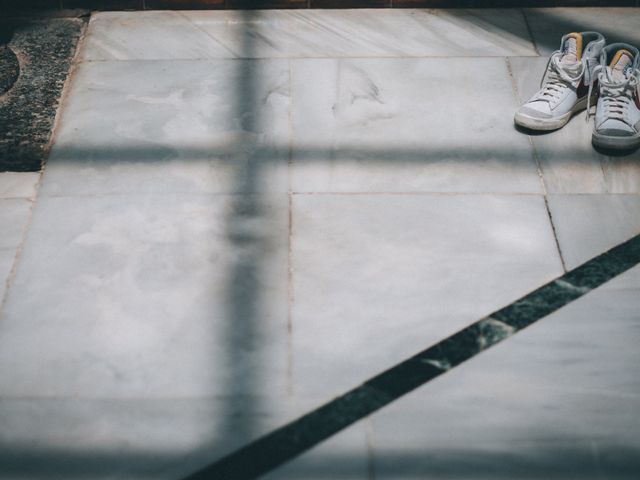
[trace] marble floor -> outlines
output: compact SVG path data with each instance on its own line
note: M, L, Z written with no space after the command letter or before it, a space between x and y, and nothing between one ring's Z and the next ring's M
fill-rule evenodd
M302 415L640 233L640 152L611 157L593 150L583 113L558 133L530 136L513 128L513 109L535 90L548 55L567 31L599 30L609 38L640 44L640 8L588 9L103 12L92 14L60 112L50 156L42 173L0 173L0 479L181 479ZM268 480L476 480L637 479L640 475L640 267L635 267L494 347L356 423L264 476Z

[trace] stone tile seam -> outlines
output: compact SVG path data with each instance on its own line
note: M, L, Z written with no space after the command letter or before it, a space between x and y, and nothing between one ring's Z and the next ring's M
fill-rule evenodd
M217 478L253 479L273 470L299 456L338 433L452 369L558 311L632 268L640 264L640 236L636 236L589 260L568 272L439 342L369 378L342 394L295 419L218 459L188 476L183 480L202 480Z
M542 197L546 195L539 192L496 192L492 191L486 192L475 191L463 192L424 191L393 192L377 191L349 191L345 192L329 191L322 191L260 192L244 193L235 191L223 192L164 191L155 192L125 192L53 194L39 193L38 198L62 199L83 198L132 197L154 197L181 196L189 198L216 197L261 196L267 198L273 198L281 196L403 196L443 196L460 197L471 196L522 197ZM580 192L576 193L550 193L545 196L550 198L571 197L640 197L640 193L623 192L619 193L589 193ZM20 197L7 197L0 200L19 199L34 200L34 198Z
M287 110L288 120L288 150L287 169L288 223L287 266L287 392L290 396L294 396L294 376L293 317L294 289L293 291L293 204L292 181L294 140L293 115L293 110L292 106L294 101L293 92L293 65L290 59L288 62L288 73L289 105Z
M553 220L553 215L549 204L547 195L544 195L544 201L545 207L550 224L552 231L557 250L559 256L563 271L566 273L568 270L564 257L554 221Z
M182 11L177 11L178 15L185 20L196 29L201 32L215 44L221 47L232 55L235 55L233 51L231 50L225 45L218 40L203 28L197 24Z
M33 216L33 212L36 202L35 198L26 200L30 202L30 205L27 216L27 220L22 230L19 243L15 248L15 252L12 264L4 284L4 291L2 297L0 300L0 322L2 321L4 310L18 266L19 261L21 257L27 235L31 225ZM42 175L40 172L38 184L41 182ZM36 186L36 191L37 193L38 186Z
M127 402L134 402L143 401L148 402L181 401L226 401L230 399L239 399L239 401L246 399L287 400L286 395L258 396L260 395L246 396L202 395L195 394L191 395L174 396L168 395L151 395L145 396L139 395L124 395L120 396L112 395L97 396L87 395L77 395L73 394L65 395L6 395L2 394L0 398L3 401L67 401L71 400L80 402L84 401ZM319 400L318 398L312 397L296 397L305 400Z
M453 192L431 191L404 191L395 192L375 191L349 192L327 191L311 191L307 192L303 191L294 191L290 194L298 196L329 196L333 195L338 196L342 195L349 196L383 195L398 196L497 196L529 196L533 197L542 196L546 195L538 192L473 192ZM602 193L586 192L572 193L548 193L546 197L576 197L580 196L587 197L640 197L640 192Z
M568 271L553 219L548 200L548 189L544 177L544 173L538 152L532 139L531 135L527 135L533 158L535 162L543 192L543 196L545 208L552 232L552 233L563 272L567 272ZM509 57L505 57L505 62L512 87L514 97L518 106L522 103L522 99L516 83L511 62Z
M307 192L301 191L293 191L291 195L298 196L497 196L506 197L525 196L536 197L545 195L539 192L475 192L471 191L467 192L424 191L401 191L395 192L375 191L343 192L329 191L325 192L319 191L311 191Z
M17 248L9 274L5 282L5 288L0 303L0 321L2 321L5 306L11 291L11 288L32 222L33 218L33 214L42 184L48 156L55 143L55 139L58 129L59 122L64 106L67 97L71 89L71 85L74 73L77 68L79 55L84 41L88 26L88 22L82 20L82 25L81 30L72 60L71 65L63 86L50 133L49 139L44 149L44 160L42 165L34 188L33 195L29 200L31 202L26 223L23 229L20 242Z
M36 194L35 192L30 196L21 195L17 195L13 196L13 195L0 196L0 202L4 201L5 200L23 200L34 201L35 199ZM37 173L38 175L38 179L36 183L34 185L34 191L37 186L39 182L40 176L40 172L27 172L30 173ZM4 173L15 173L13 172L1 172ZM19 172L22 173L24 172Z
M529 38L533 49L539 57L540 56L540 52L530 23L526 9L520 9L522 15Z
M375 443L375 434L371 417L366 417L364 420L364 432L365 448L367 472L367 480L376 480L375 467L375 454L376 450Z
M228 61L274 61L297 60L382 60L386 59L391 60L424 59L446 59L450 60L465 59L491 59L516 58L528 58L532 59L541 57L538 55L506 55L502 54L490 55L446 55L363 55L341 56L290 56L258 57L204 57L182 58L142 58L120 59L79 59L78 63L83 64L120 63L142 63L165 62L205 62Z
M205 198L255 196L263 197L266 199L287 196L432 196L436 197L448 196L453 197L458 196L465 197L476 196L488 197L492 196L499 197L543 197L543 193L533 192L449 192L427 191L405 192L289 192L256 192L246 193L234 191L226 192L215 192L165 191L155 192L125 192L61 194L40 194L38 198L57 199L126 197L132 198L165 197ZM610 195L626 195L631 196L640 194L606 194Z

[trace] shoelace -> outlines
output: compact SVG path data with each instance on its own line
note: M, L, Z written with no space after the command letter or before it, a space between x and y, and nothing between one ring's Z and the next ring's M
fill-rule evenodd
M541 90L534 96L533 100L543 100L551 103L557 101L564 90L582 78L586 68L585 63L589 59L573 64L565 64L561 63L562 51L556 51L550 57L543 77L540 86Z
M600 87L600 96L603 101L602 105L605 110L605 119L618 119L630 125L628 114L633 98L634 91L640 82L640 69L637 69L630 74L624 76L624 80L614 79L611 73L611 69L603 65L599 65L594 70L593 74L598 80ZM589 88L586 120L589 121L591 105L591 97L593 86L596 82L592 82Z

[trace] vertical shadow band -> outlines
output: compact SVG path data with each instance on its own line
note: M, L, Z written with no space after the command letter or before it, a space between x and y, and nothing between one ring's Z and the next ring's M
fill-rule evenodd
M631 239L592 259L503 308L476 322L449 337L368 380L359 386L314 410L243 447L188 477L184 480L221 479L243 480L255 478L270 471L316 445L354 423L523 329L563 307L640 263L640 234Z

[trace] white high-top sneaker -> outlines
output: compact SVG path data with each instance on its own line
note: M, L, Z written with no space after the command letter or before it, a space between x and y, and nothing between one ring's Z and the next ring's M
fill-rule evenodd
M551 55L541 83L541 89L516 112L514 120L517 125L530 129L548 131L558 129L564 126L575 113L585 109L588 103L588 91L593 79L593 71L599 63L599 56L605 45L605 39L600 33L594 32L569 33L562 38L560 49Z
M602 52L600 64L596 69L599 92L592 140L594 145L605 149L622 150L629 150L640 147L640 55L638 49L628 44L618 43L607 46Z

